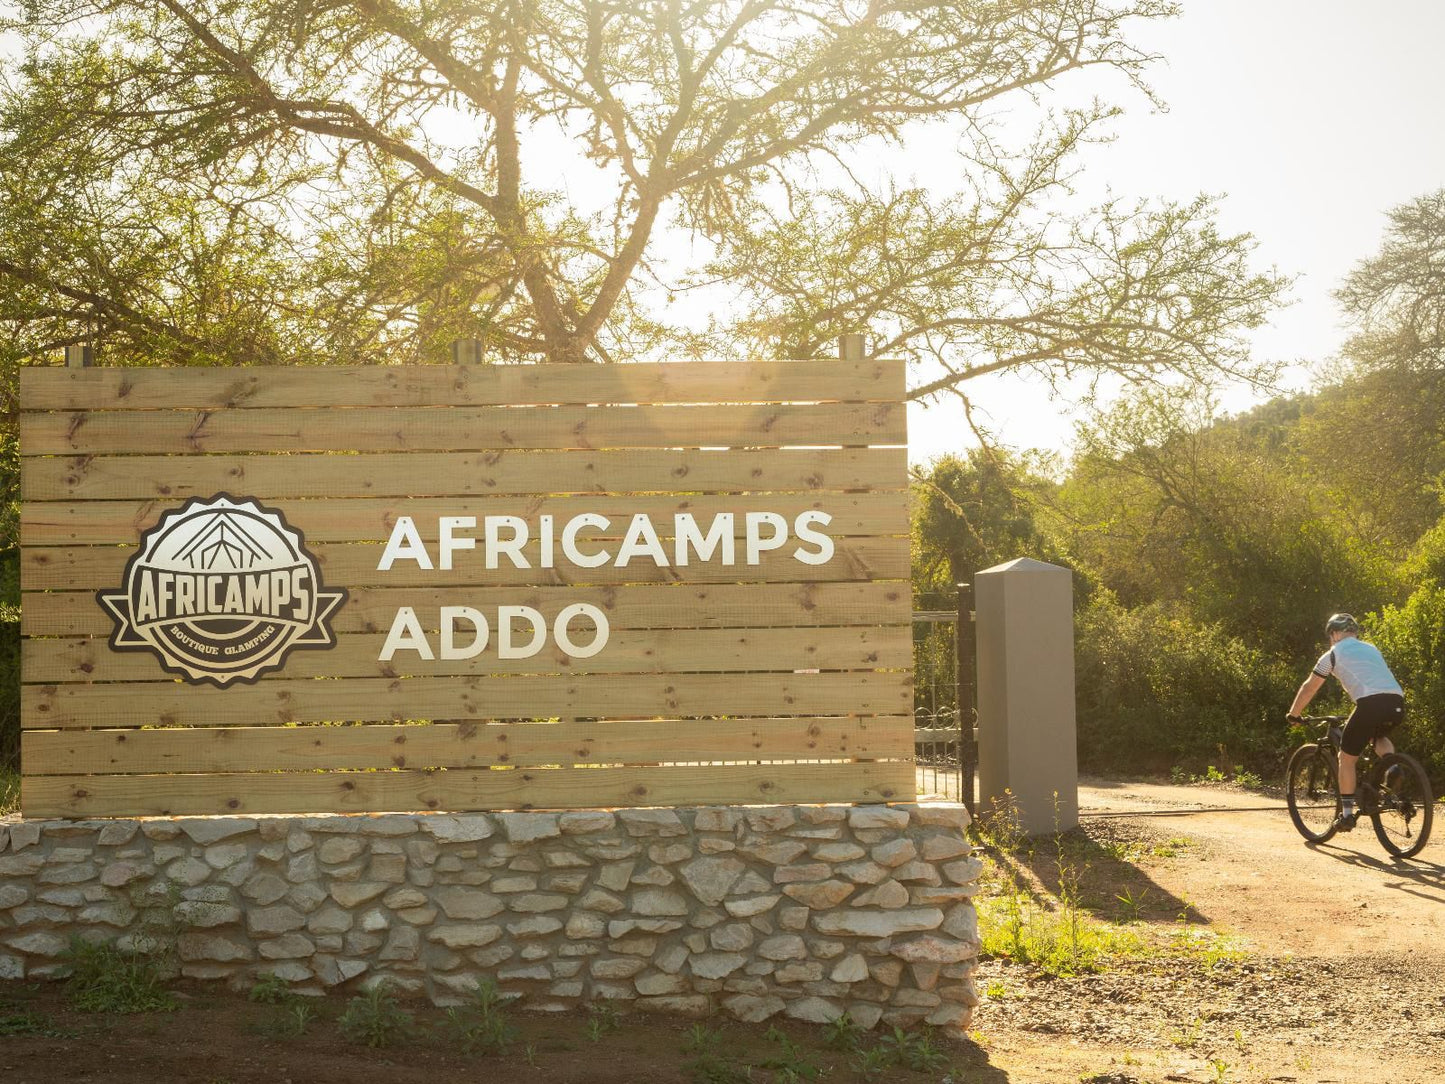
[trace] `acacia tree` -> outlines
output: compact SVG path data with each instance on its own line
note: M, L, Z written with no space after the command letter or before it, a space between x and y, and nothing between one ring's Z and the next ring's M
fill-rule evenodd
M7 209L0 217L0 274L11 293L0 316L13 331L12 358L99 334L118 363L160 358L268 362L334 354L356 361L435 358L441 341L468 330L498 358L578 362L704 350L752 356L816 356L842 331L872 330L881 350L919 362L912 395L938 395L988 372L1030 367L1052 378L1107 370L1137 381L1173 374L1262 378L1239 338L1278 298L1281 280L1249 269L1250 238L1219 234L1209 205L1105 207L1067 219L1056 208L1080 147L1112 113L1108 105L1055 115L1023 150L996 151L986 128L990 110L1032 98L1077 69L1105 68L1138 82L1149 57L1127 41L1126 23L1173 15L1169 0L694 0L30 0L7 28L24 42L24 61L9 72L0 120ZM850 169L920 138L946 143L964 135L955 193L856 182ZM672 315L676 289L720 278L728 295L705 330ZM662 267L654 261L660 236L699 242L705 256Z
M1345 347L1339 386L1324 391L1304 426L1301 443L1311 460L1329 465L1316 476L1374 544L1403 560L1423 533L1436 526L1445 510L1445 291L1445 190L1438 190L1391 210L1380 251L1357 264L1335 295L1354 331Z

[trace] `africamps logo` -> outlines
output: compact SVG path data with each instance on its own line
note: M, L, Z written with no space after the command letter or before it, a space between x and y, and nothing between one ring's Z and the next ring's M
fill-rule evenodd
M155 652L166 671L179 674L192 684L254 682L265 672L279 668L293 648L331 648L336 642L326 622L348 595L344 589L323 589L316 559L305 549L303 535L288 525L279 511L263 507L255 498L233 498L223 492L207 500L192 499L141 535L139 552L128 561L121 589L97 592L97 599L118 623L110 641L112 649Z

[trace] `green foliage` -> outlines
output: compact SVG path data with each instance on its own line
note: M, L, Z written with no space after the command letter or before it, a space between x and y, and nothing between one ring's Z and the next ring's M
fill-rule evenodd
M853 1059L852 1064L856 1072L866 1081L872 1081L881 1077L892 1065L892 1059L888 1050L882 1046L875 1046L870 1049L859 1051Z
M303 1038L317 1014L315 1006L298 997L294 996L278 1007L274 1016L259 1027L257 1031L270 1038L285 1040Z
M763 1068L772 1069L777 1084L799 1084L804 1081L814 1080L821 1076L823 1071L810 1055L784 1033L774 1028L769 1031L768 1038L781 1046L779 1052L764 1059L759 1063Z
M698 1084L754 1084L747 1067L740 1066L714 1053L708 1052L686 1063L684 1068L690 1078Z
M992 957L1030 964L1049 975L1066 976L1104 971L1119 961L1146 954L1147 947L1140 935L1100 923L1090 918L1076 905L1062 905L1052 908L1040 905L1021 892L1011 893L978 901L981 951Z
M259 977L248 992L248 1000L261 1004L280 1005L289 1003L296 997L286 980L273 973L268 973Z
M703 1054L715 1050L721 1038L721 1030L713 1029L701 1023L695 1023L690 1027L683 1049L685 1053Z
M1157 604L1126 610L1111 593L1102 592L1076 616L1077 713L1081 767L1094 771L1165 770L1182 762L1207 763L1226 751L1234 762L1270 764L1284 752L1285 731L1280 718L1298 681L1298 675L1215 626L1196 624L1176 609Z
M72 970L66 986L67 998L76 1009L86 1012L130 1013L169 1012L180 1007L176 997L165 989L160 962L154 955L122 951L111 944L97 944L73 936L64 957Z
M587 1037L592 1042L597 1043L605 1036L621 1029L621 1015L615 1006L609 1002L596 1002L588 1006L588 1014L589 1018L586 1030Z
M848 1013L844 1013L824 1026L824 1044L831 1049L850 1051L858 1049L865 1034L864 1030L852 1020Z
M913 494L914 595L931 606L942 606L953 597L955 583L970 582L977 571L1017 557L1058 560L1052 543L1036 523L1036 510L1050 483L1038 472L1043 464L998 452L975 451L965 456L944 455L914 473Z
M47 1016L30 1009L21 1007L0 1005L0 1038L16 1036L38 1036L54 1038L73 1038L75 1033L59 1027Z
M1127 399L1081 433L1081 454L1060 496L1069 548L1078 561L1131 608L1159 602L1180 609L1199 624L1213 624L1268 655L1294 659L1318 648L1323 617L1342 608L1361 613L1392 599L1400 590L1396 569L1369 536L1339 511L1293 457L1242 422L1219 422L1211 400L1190 388L1165 393L1144 392Z
M448 1009L446 1013L446 1030L468 1055L492 1055L500 1053L516 1038L517 1030L506 1017L505 1001L493 980L486 978L480 981L466 1005Z
M19 802L20 696L20 596L19 573L19 445L13 423L5 423L0 429L0 816L17 811Z
M934 1036L929 1030L914 1034L895 1026L892 1031L881 1037L878 1048L884 1051L890 1063L921 1073L937 1071L947 1063L947 1054L940 1049Z
M350 1041L374 1048L392 1047L406 1042L414 1033L414 1020L412 1015L399 1006L387 982L381 981L364 993L351 999L338 1023L343 1036Z
M1422 762L1438 795L1445 784L1445 580L1430 579L1423 582L1403 605L1388 607L1369 623L1369 634L1384 655L1406 692L1406 721L1395 737L1397 744Z
M1283 282L1251 268L1253 241L1221 232L1209 200L1064 207L1079 154L1116 113L1109 103L1055 110L1044 88L1079 68L1108 68L1139 90L1150 57L1124 34L1177 11L1169 0L873 7L804 0L788 5L711 0L685 5L386 4L383 14L304 0L104 4L77 19L68 0L35 0L1 23L13 55L1 95L0 320L14 325L13 353L28 357L89 334L121 363L262 363L315 357L431 361L450 336L470 332L505 360L608 361L654 350L810 356L867 321L928 374L917 393L930 395L986 373L1022 368L1052 377L1099 369L1146 381L1175 369L1195 379L1264 375L1241 336L1279 300ZM960 144L955 192L884 183L833 188L825 162L860 177L908 139ZM678 318L648 251L666 229L715 256L668 275L671 283L732 280L704 332ZM1042 113L1039 135L1005 144L986 118L1015 99Z

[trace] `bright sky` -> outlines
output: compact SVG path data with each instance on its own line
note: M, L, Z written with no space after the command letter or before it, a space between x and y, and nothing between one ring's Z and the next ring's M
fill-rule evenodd
M1439 52L1445 37L1445 4L1438 0L1397 0L1369 5L1347 0L1190 0L1181 19L1136 29L1134 41L1167 59L1155 67L1150 80L1170 109L1162 114L1134 95L1123 101L1129 112L1116 123L1117 141L1091 150L1080 192L1082 198L1158 196L1185 202L1200 192L1223 195L1222 222L1230 231L1254 233L1260 244L1259 261L1298 278L1292 304L1254 337L1255 349L1270 358L1315 363L1331 356L1345 338L1330 293L1355 262L1379 248L1387 209L1445 185L1445 140L1440 134L1445 113L1445 71ZM969 384L970 395L988 408L994 428L1013 446L1064 449L1073 434L1064 410L1040 389L1007 377ZM962 448L962 408L942 403L910 412L911 458L920 461ZM1248 407L1251 397L1240 392L1225 400L1230 410ZM1292 369L1289 384L1302 387L1308 374L1304 365ZM1098 84L1064 88L1090 97Z

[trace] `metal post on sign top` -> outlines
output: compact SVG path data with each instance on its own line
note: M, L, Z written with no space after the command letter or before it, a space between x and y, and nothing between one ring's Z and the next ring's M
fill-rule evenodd
M971 583L961 583L957 585L957 620L955 624L955 645L956 703L959 731L960 792L962 800L971 814L976 815L974 796L978 751L975 734L976 712L975 706L976 662L973 590Z
M92 367L94 363L94 354L92 345L85 343L80 344L72 344L65 347L65 363L67 368L77 368Z
M865 335L861 333L848 333L840 336L838 342L838 356L840 360L863 360L867 358L867 340Z
M482 363L483 345L480 339L460 339L452 342L451 346L452 360L454 364L478 364Z

